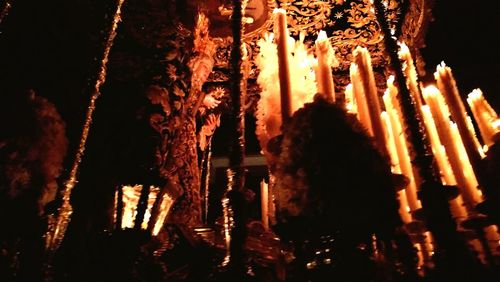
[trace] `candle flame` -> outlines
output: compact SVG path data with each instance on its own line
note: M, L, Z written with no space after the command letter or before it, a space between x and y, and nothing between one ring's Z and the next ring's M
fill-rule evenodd
M495 135L500 131L500 123L497 114L493 108L489 104L484 97L482 92L478 87L470 93L467 98L467 102L469 105L476 123L477 124L484 143L486 147L491 146L494 142ZM484 145L482 157L484 157L484 152L488 149L484 150ZM472 129L473 127L471 123Z
M482 98L483 95L481 90L478 88L476 89L475 89L470 93L468 95L467 101L468 101L470 105L472 101L475 100Z
M423 93L422 93L424 97L433 96L438 96L440 95L440 91L439 90L435 85L429 85L423 89Z
M328 39L326 32L324 30L320 30L317 37L316 42L318 42L327 41Z
M389 84L391 86L395 86L394 85L395 78L394 75L390 75L387 80L387 84L388 86L387 90L389 90L390 87L389 88Z
M400 56L401 58L401 54L406 54L404 55L410 54L410 51L407 45L403 42L398 42L398 44L400 48L399 52L398 53Z
M282 8L276 8L273 10L273 14L278 14L282 13L280 14L285 14L286 16L286 10Z

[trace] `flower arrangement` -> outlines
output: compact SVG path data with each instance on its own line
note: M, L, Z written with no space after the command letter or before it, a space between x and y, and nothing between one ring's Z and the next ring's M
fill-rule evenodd
M257 42L260 49L259 53L255 60L256 65L259 70L257 81L262 90L255 114L256 120L256 133L261 147L268 160L270 156L267 151L267 144L270 139L280 134L281 121L280 92L278 74L278 61L277 46L274 38L274 34L267 34ZM291 73L292 91L292 112L302 107L304 103L311 102L315 93L317 92L316 80L314 70L314 57L303 41L305 37L302 35L296 42L292 37L288 37L290 65L295 67Z
M357 237L361 236L366 237L373 233L381 235L390 233L401 223L398 213L398 204L388 161L379 154L365 130L353 115L347 113L337 105L328 102L317 94L313 103L308 103L302 108L295 112L290 121L283 129L283 139L276 172L276 200L278 221L283 224L302 221L302 225L296 227L317 235L339 232ZM287 236L295 233L290 229Z

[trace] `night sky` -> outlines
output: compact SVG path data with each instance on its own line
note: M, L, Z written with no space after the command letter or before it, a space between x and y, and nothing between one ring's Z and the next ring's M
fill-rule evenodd
M106 35L104 31L110 19L108 15L112 14L114 1L73 0L37 1L11 0L12 8L0 25L0 84L3 97L20 95L30 88L35 89L38 94L47 98L54 103L67 123L67 133L74 146L81 133L81 127L103 47L102 43ZM494 42L498 33L500 9L492 6L488 1L464 1L442 0L435 3L433 11L434 19L429 25L426 39L426 47L421 50L426 65L427 75L421 78L424 83L432 81L436 65L442 61L452 68L460 91L464 96L475 88L481 88L494 108L500 110L500 58ZM0 7L4 7L5 0L0 0Z
M498 112L500 108L500 56L497 43L500 25L500 8L489 1L463 1L441 0L436 2L433 12L434 20L430 23L426 38L427 47L421 50L423 56L426 63L427 74L422 80L426 82L431 80L437 64L444 61L452 70L461 94L465 96L476 88L480 88L487 99Z

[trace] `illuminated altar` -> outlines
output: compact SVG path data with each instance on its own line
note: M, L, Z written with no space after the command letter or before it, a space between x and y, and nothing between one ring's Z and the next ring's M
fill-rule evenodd
M425 64L421 54L433 1L423 0L307 0L189 1L182 5L174 1L118 0L110 24L74 161L56 202L58 208L47 215L45 278L56 280L78 275L65 268L83 236L95 236L88 259L96 272L110 266L103 279L128 279L127 274L146 277L150 270L164 281L247 281L322 281L324 274L335 280L349 276L360 281L433 281L445 275L454 278L486 269L494 272L500 263L499 230L500 182L497 175L500 124L497 114L478 88L467 96L459 92L451 69L443 63L436 67L435 82L421 82ZM218 183L212 150L222 129L228 153L222 166L224 181ZM267 172L263 179L248 179L251 157ZM259 155L246 156L246 141L251 133L260 149ZM87 157L87 137L91 147L107 155ZM80 166L87 162L86 170L79 176ZM248 133L248 119L255 123ZM95 129L100 137L88 137ZM72 193L80 185L80 195Z

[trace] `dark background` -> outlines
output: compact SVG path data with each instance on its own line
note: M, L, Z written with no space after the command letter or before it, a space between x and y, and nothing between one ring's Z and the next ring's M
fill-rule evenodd
M0 93L3 103L8 103L12 98L26 93L27 89L34 89L38 95L44 96L54 103L67 124L67 134L70 141L70 150L68 154L68 162L72 159L81 134L81 127L102 54L103 44L116 1L86 0L23 1L19 0L9 0L13 7L0 24ZM468 1L438 0L434 2L433 17L428 27L426 38L426 46L421 51L425 63L426 75L420 78L425 83L432 83L436 65L443 61L451 67L462 95L466 95L475 88L481 88L488 100L498 112L500 108L500 59L495 42L498 35L500 9L487 1ZM0 10L5 6L5 0L0 0ZM249 144L253 149L256 144Z
M452 70L463 98L475 88L480 88L487 99L498 112L500 108L500 58L497 43L500 25L500 9L498 5L494 5L489 1L466 1L436 0L433 11L433 20L429 25L426 38L426 47L421 50L426 65L427 75L421 79L426 82L433 81L433 74L437 65L443 60Z

